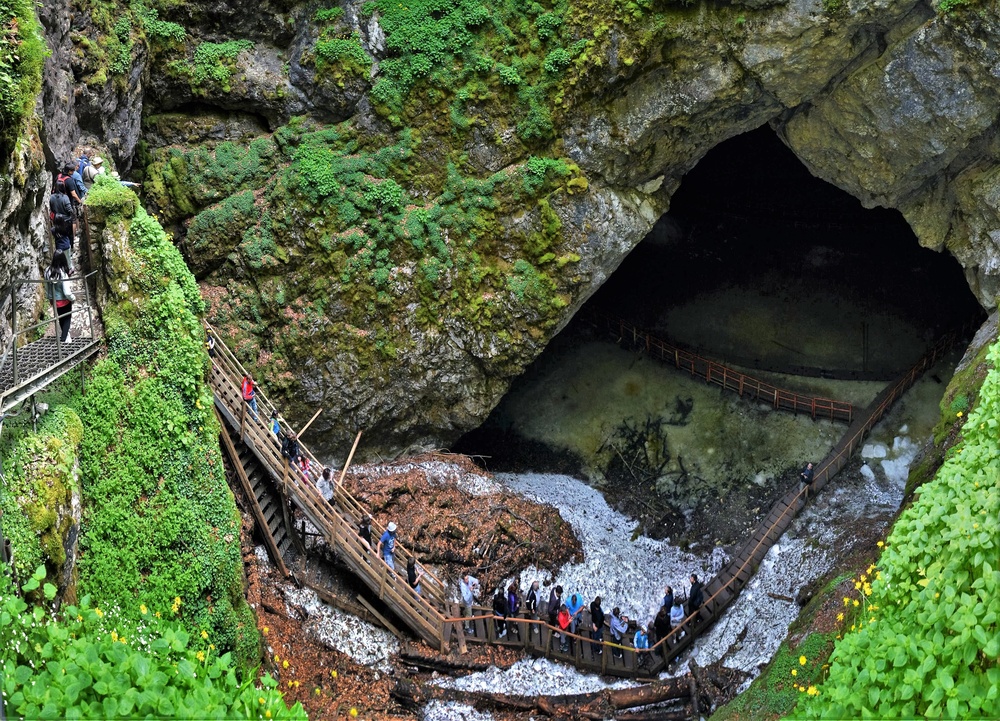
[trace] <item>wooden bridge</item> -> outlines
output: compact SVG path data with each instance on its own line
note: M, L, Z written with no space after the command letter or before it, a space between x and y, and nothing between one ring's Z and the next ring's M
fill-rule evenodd
M641 350L658 359L692 375L736 393L741 397L749 397L770 405L775 409L810 415L812 419L821 418L850 424L856 416L856 409L850 403L796 392L780 388L713 360L703 357L657 337L624 320L596 312L589 315L585 320L602 332L608 333L619 343L631 349Z
M18 289L26 285L42 285L47 281L31 279L14 280L8 290L11 334L0 354L0 414L4 414L98 352L101 338L95 331L90 302L89 281L94 272L85 276L69 278L73 281L80 281L85 301L81 304L75 304L74 315L85 311L87 315L87 328L84 333L67 343L60 342L56 307L52 301L52 317L24 327L18 327L17 314Z
M325 499L316 487L323 468L300 441L301 451L311 462L307 472L290 468L281 456L278 439L264 424L274 407L257 391L259 420L249 415L239 387L245 371L213 330L216 339L216 351L210 379L218 410L232 434L224 428L223 439L232 458L246 457L232 437L233 433L273 477L281 494L301 510L353 573L384 601L416 634L434 648L447 652L453 638L462 652L470 642L519 648L531 654L564 661L586 671L632 678L653 676L693 644L697 636L717 620L754 574L761 561L808 500L805 488L795 486L781 499L730 562L705 587L705 603L647 649L633 649L630 637L619 644L610 640L594 641L590 636L589 610L584 609L576 634L563 633L546 622L546 605L540 603L539 616L506 618L506 633L500 635L491 609L477 606L465 619L442 581L425 569L421 596L408 586L405 577L405 563L410 553L397 541L394 571L357 534L358 525L367 512L338 482L331 499ZM882 391L863 413L852 422L843 438L817 467L811 492L822 489L844 466L870 430L913 383L959 340L957 332L942 339L906 374ZM291 532L287 505L270 502L246 472L240 477L272 557L283 567L281 539L269 537L279 525L287 535ZM721 386L731 377L717 365L706 371L706 379L713 383L718 369ZM812 403L807 408L815 415L835 408ZM372 539L378 538L384 529L372 522ZM759 393L762 386L753 386L753 393Z

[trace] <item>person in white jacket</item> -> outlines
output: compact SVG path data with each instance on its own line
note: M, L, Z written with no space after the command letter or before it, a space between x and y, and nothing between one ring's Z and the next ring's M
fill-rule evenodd
M47 298L55 303L60 330L60 341L66 343L73 343L70 334L73 303L76 299L69 280L71 273L68 259L64 251L55 251L50 265L45 271L44 276L47 283Z

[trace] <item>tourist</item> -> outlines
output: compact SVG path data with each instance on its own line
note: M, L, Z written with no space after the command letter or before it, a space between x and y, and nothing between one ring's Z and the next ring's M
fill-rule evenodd
M82 178L86 191L89 192L97 176L104 173L103 160L100 156L95 156L91 162L82 169Z
M473 618L474 606L480 595L480 585L478 579L465 571L461 577L459 586L463 609L463 616L468 619ZM474 630L469 621L463 623L466 633L473 634Z
M276 438L280 436L281 429L277 410L272 410L270 418L270 431L274 434Z
M76 165L72 163L66 163L63 167L62 177L63 177L67 193L70 197L71 203L75 214L79 217L83 196L85 193L85 188L83 184L82 177L76 169ZM79 185L77 185L77 178L79 177Z
M52 232L57 250L67 251L72 248L76 229L76 217L64 181L57 181L54 191L50 197L50 218L52 222Z
M814 477L813 463L808 462L799 475L800 482L803 484L802 488L804 489L803 498L803 503L808 499L810 490Z
M117 172L112 172L111 176L116 180L123 186L129 189L134 191L135 188L141 187L141 183L122 180Z
M525 603L526 613L530 618L537 619L539 589L539 582L535 579L531 584L525 598Z
M675 599L673 607L671 608L670 619L671 626L674 628L678 627L683 621L685 616L681 599ZM681 635L683 636L683 631Z
M627 615L622 615L619 608L615 607L612 611L610 619L610 626L612 638L615 643L623 646L625 642L625 636L627 633L629 620ZM614 656L617 658L623 658L623 651L620 649L614 649Z
M591 647L593 655L601 655L603 652L602 644L605 619L605 614L601 606L602 600L600 596L596 596L590 605L591 631L591 636L593 640Z
M512 581L507 590L507 594L508 614L510 618L517 618L519 612L521 607L521 600L518 593L518 587L516 583ZM511 623L511 627L515 630L520 639L520 626L515 623Z
M396 535L397 527L394 522L389 522L378 543L377 550L377 554L381 556L390 569L394 570L394 549L396 541Z
M300 454L299 459L299 468L304 480L309 482L310 480L311 459L304 454Z
M674 595L673 591L672 586L668 585L665 589L664 598L662 606L666 608L668 612L672 608L674 599Z
M567 635L569 631L571 623L571 616L566 604L560 604L556 617L556 624L559 628L560 646L560 651L564 653L569 651L570 640Z
M495 636L498 640L506 635L506 619L509 612L507 597L502 586L498 588L493 600L492 606L494 613L494 624Z
M571 615L571 632L576 634L580 615L584 607L584 598L578 593L573 593L567 603L567 607Z
M46 294L48 299L55 302L56 310L60 331L60 340L64 343L72 343L70 333L72 318L72 307L75 297L69 280L70 274L70 269L66 253L57 250L53 255L50 266L44 271L44 277L46 281Z
M658 611L654 619L653 626L655 637L655 642L659 642L666 638L670 632L671 626L669 616L669 609L665 606L661 606ZM662 650L665 652L665 644Z
M643 625L635 632L633 640L633 644L636 650L637 660L639 667L645 667L649 661L649 654L644 652L649 649L649 641L647 633L647 628Z
M703 602L703 597L702 584L700 583L696 574L691 574L690 578L691 584L691 588L688 597L688 605L687 614L690 615L697 611L701 606Z
M335 498L335 482L333 478L332 471L329 467L325 467L322 472L318 488L331 505L333 505ZM327 493L329 494L327 498Z
M290 465L294 466L298 460L300 453L300 449L296 433L291 431L285 436L282 443L281 454L287 460Z
M407 563L407 583L415 592L418 596L422 595L420 583L424 575L422 569L418 571L416 567L416 563L414 557L409 557Z
M366 515L360 522L358 530L358 534L367 547L371 548L372 543L370 526L372 519L371 515Z
M216 347L216 341L211 329L206 326L206 347L209 357L214 359L216 355L215 345ZM272 417L276 416L276 411L272 412Z
M241 386L242 397L251 411L254 420L259 420L257 412L257 405L255 384L250 374L244 374Z
M562 602L562 597L563 589L561 585L557 585L552 590L548 599L547 610L550 626L556 626L558 613Z

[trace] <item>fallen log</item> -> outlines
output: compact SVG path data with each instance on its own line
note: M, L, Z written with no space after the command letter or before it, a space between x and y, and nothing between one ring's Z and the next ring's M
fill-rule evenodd
M773 599L778 600L785 601L791 603L796 603L795 599L788 596L771 592L767 592L767 596Z
M419 708L433 700L458 702L472 705L481 710L500 710L537 711L551 717L564 718L606 719L614 716L617 711L649 705L675 699L690 698L691 690L689 676L654 682L644 686L572 695L540 696L517 696L443 688L409 679L398 679L391 693L404 707Z

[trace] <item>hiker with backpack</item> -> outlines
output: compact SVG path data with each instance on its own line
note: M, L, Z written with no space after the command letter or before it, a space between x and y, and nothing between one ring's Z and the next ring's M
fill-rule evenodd
M52 231L55 242L56 250L69 251L72 247L76 229L75 216L70 198L67 193L67 189L64 181L57 181L53 192L50 196L50 218L52 222Z
M89 164L82 168L81 172L82 178L87 193L93 185L97 176L104 173L103 160L100 156L95 156ZM87 156L83 156L82 160Z
M86 188L84 184L81 171L72 163L66 163L63 168L63 171L60 177L64 182L76 216L80 216L83 199L86 194Z
M259 421L255 385L251 375L247 374L242 378L241 388L242 396L252 415L255 421Z
M59 340L64 343L71 343L70 331L72 316L72 305L76 298L72 291L69 279L71 273L66 254L61 251L55 251L50 265L43 274L46 281L46 292L47 298L55 303L60 330Z

